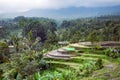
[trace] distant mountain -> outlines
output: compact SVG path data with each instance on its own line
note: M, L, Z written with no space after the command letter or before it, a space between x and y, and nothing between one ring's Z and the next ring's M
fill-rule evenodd
M33 17L46 17L51 18L60 19L64 18L62 19L73 18L86 17L90 17L104 15L117 15L115 14L119 15L120 13L120 5L116 6L104 7L71 7L67 8L55 9L36 9L25 12L17 13L13 13L1 14L0 16L3 17L10 17L21 16L19 15L30 17L30 16Z

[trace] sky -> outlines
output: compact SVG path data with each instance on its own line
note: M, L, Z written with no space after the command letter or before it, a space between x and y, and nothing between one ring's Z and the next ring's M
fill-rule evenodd
M58 9L72 7L96 7L111 6L118 5L120 4L120 0L0 0L0 13L8 13L19 12L23 12L28 11L34 9Z

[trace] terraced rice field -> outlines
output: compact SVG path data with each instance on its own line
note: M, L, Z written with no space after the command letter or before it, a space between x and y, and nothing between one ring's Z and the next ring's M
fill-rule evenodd
M65 72L71 70L79 70L80 66L82 66L86 63L91 62L89 61L96 62L99 58L102 59L104 68L100 70L99 69L97 73L95 70L95 72L91 74L94 76L98 75L97 76L101 74L104 75L105 72L111 71L113 70L109 67L115 68L116 64L114 64L114 60L109 57L105 55L104 56L104 51L102 50L94 50L89 47L86 47L83 45L78 46L79 45L75 46L75 45L73 46L71 45L66 47L71 47L76 49L73 54L73 50L71 54L76 55L74 56L70 56L70 58L68 59L64 59L64 56L62 60L62 55L61 58L58 59L53 57L49 57L45 58L47 61L47 63L50 63L53 67L53 69L59 72ZM82 78L85 80L90 80L86 78L84 78L86 79ZM92 78L90 77L91 80L95 79L92 77ZM94 80L98 80L100 79L96 79ZM82 53L78 53L80 52L82 52ZM65 55L67 54L66 52ZM76 48L77 47L77 50ZM79 52L78 51L79 49Z

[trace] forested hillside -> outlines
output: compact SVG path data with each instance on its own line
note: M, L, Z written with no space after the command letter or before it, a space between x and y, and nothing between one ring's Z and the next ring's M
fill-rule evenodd
M13 31L15 30L22 29L22 33L24 37L25 36L32 30L32 32L35 38L38 37L40 37L44 42L47 38L47 33L50 33L55 35L58 40L67 40L72 41L74 37L79 39L75 39L73 40L87 41L89 36L92 34L93 34L102 41L119 41L120 39L119 40L120 32L119 34L120 26L120 16L114 16L110 15L112 16L104 16L92 18L86 18L71 20L64 20L61 24L62 25L58 25L59 23L56 21L52 19L42 18L35 18L24 17L22 16L14 18L16 19L1 20L0 23L1 27L2 25L3 30L1 29L2 30L1 34L3 34L1 37L0 35L1 39L3 35L3 37L9 33L13 30Z
M97 39L95 40L102 41L118 41L120 40L119 36L120 36L119 30L120 32L120 25L119 20L120 22L120 16L100 16L102 17L88 18L78 19L74 20L70 20L68 21L64 20L61 25L61 28L59 29L64 30L60 32L62 32L64 36L63 40L65 40L64 38L68 39L68 40L72 39L77 40L85 41L89 40L88 37L93 36L94 40ZM77 39L74 39L75 38Z
M31 17L18 16L13 19L1 19L0 22L0 80L24 80L22 79L29 80L78 80L82 79L89 80L98 80L98 79L102 80L106 80L117 78L119 79L119 72L116 77L115 75L111 73L114 71L114 74L119 69L120 54L120 16L118 15L107 15L109 16L91 17L85 18L81 18L70 20L63 20L62 23L56 20L52 19L45 18ZM107 44L103 42L108 41ZM107 72L110 70L111 74ZM105 75L109 75L111 77L109 77ZM112 70L111 67L115 69ZM94 75L91 77L89 76ZM101 44L98 43L101 42ZM97 73L96 75L94 74Z

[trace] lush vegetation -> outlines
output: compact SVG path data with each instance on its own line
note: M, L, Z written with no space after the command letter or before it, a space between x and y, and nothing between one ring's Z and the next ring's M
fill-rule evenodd
M82 79L86 80L109 79L109 77L102 76L103 75L108 73L107 71L110 63L115 68L113 71L119 70L118 69L118 65L120 60L119 56L120 58L119 48L103 48L100 44L99 42L106 41L120 41L120 21L119 16L104 16L93 18L89 18L70 20L64 20L61 24L54 20L53 19L28 17L27 17L20 16L13 19L8 19L0 20L0 74L0 80L24 80L22 79L29 80L78 80ZM74 46L68 45L67 48L74 48L75 50L69 52L68 51L69 55L75 55L69 58L71 59L57 59L51 58L44 56L47 54L44 54L51 51L63 47L58 44L59 41L66 41L70 43L76 43L80 46ZM89 41L93 44L91 46L87 46L78 43L82 41ZM99 74L100 71L102 77L99 77L99 75L95 75L95 72ZM110 77L115 78L116 76L111 74L110 73ZM107 68L104 66L108 65L108 67ZM118 79L119 77L117 73L117 75ZM112 69L110 72L112 73ZM89 77L92 76L93 74L93 77Z
M47 39L49 38L52 40L53 40L53 42L60 41L64 41L62 40L74 42L83 41L89 41L89 40L93 42L93 38L94 36L94 41L118 41L120 40L119 35L120 37L120 20L119 18L120 16L104 16L93 18L87 18L71 20L64 20L61 24L56 21L52 19L40 18L31 18L20 16L14 19L2 20L0 21L0 25L4 27L0 29L1 31L0 30L2 36L0 36L2 38L3 38L7 35L10 36L13 34L7 34L13 31L17 30L21 30L22 28L22 36L27 36L30 31L32 31L34 38L39 37L41 38L41 42L45 42L43 41L47 40L47 42L51 42ZM53 39L50 38L54 38L55 39Z

